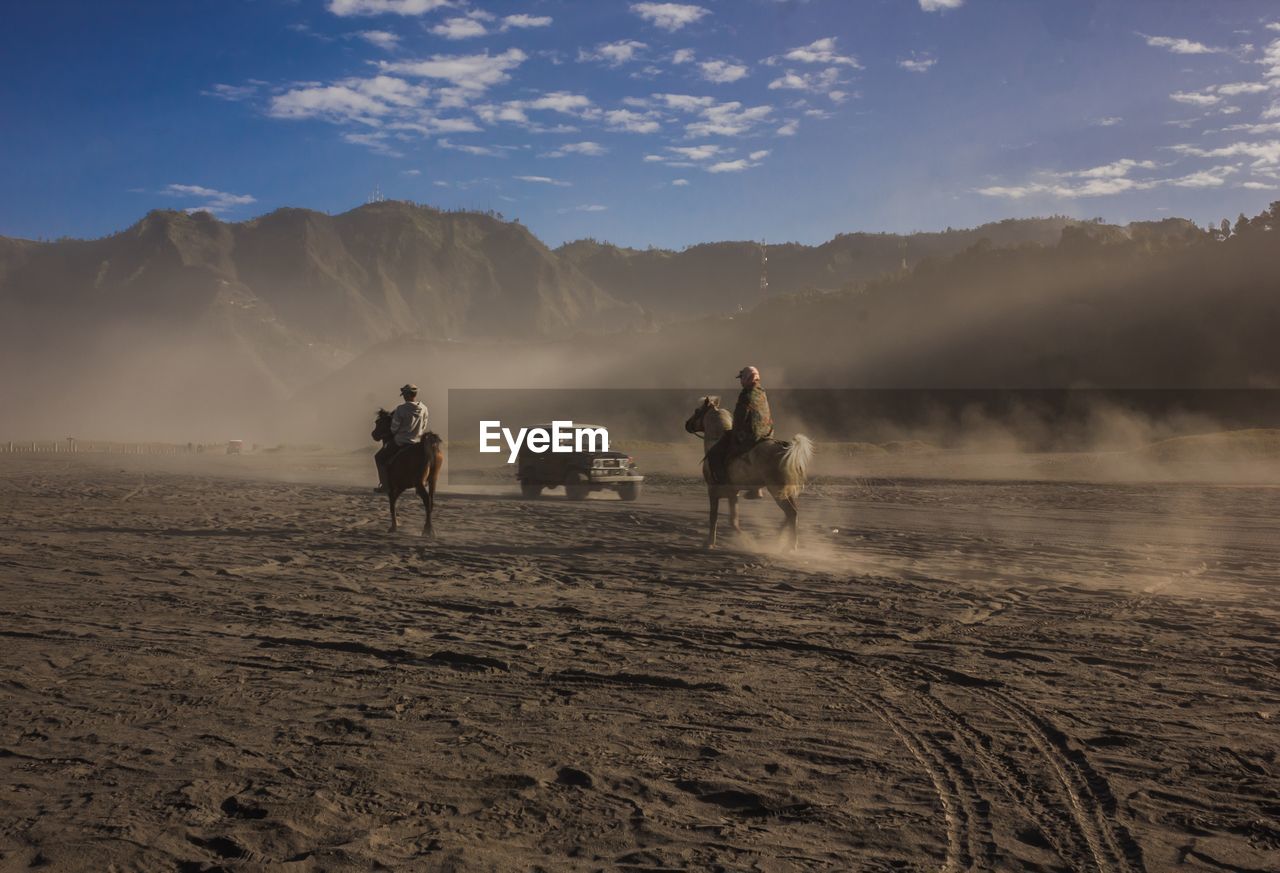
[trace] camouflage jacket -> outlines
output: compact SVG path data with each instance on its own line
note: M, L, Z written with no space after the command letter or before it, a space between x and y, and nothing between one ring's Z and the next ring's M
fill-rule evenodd
M733 441L739 448L747 448L762 440L770 438L773 433L773 421L765 391L759 385L741 390L734 410L732 427Z

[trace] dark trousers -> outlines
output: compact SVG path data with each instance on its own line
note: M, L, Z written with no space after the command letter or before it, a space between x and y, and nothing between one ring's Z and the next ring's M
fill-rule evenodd
M393 441L384 445L375 455L374 459L378 474L379 480L379 484L384 486L387 484L386 477L386 471L389 467L393 459L404 449L411 448L412 446L402 446L397 444Z
M727 484L728 478L727 467L731 456L730 452L732 447L732 432L727 432L712 447L706 455L713 484Z

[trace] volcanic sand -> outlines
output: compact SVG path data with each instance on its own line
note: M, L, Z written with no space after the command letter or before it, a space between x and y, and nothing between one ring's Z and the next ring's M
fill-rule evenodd
M819 481L802 500L800 553L773 553L779 513L769 500L742 504L748 535L703 552L704 499L692 478L655 476L639 503L448 493L438 499L435 542L420 539L421 507L409 497L401 533L387 535L385 504L364 485L366 458L282 477L278 460L120 458L60 455L0 458L0 870L667 870L1280 870L1280 600L1280 490L1263 488L1014 482Z

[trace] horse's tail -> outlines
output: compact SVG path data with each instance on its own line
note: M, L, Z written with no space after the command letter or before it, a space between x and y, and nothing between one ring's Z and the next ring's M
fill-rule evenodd
M442 457L442 446L443 442L440 436L434 432L428 431L422 439L424 458L422 484L430 493L434 495L440 467L436 462L437 457Z
M797 434L783 453L780 464L785 483L790 488L794 488L796 494L803 488L806 479L807 470L814 452L813 443L806 435Z

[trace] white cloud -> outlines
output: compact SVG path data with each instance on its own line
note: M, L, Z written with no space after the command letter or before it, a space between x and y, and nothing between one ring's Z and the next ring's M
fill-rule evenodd
M1148 46L1166 49L1172 53L1188 55L1197 54L1222 53L1227 49L1209 47L1202 43L1193 41L1183 38L1177 38L1161 36L1152 36L1140 33Z
M408 169L402 171L402 174L408 176L412 177L416 177L421 175L421 170L417 169Z
M1167 186L1190 188L1220 187L1225 183L1226 177L1238 171L1238 167L1227 165L1217 166L1178 177L1168 178L1131 178L1130 173L1135 170L1152 170L1160 167L1157 162L1125 159L1095 168L1065 173L1046 174L1042 180L1015 186L994 186L980 189L976 192L986 196L1018 200L1037 195L1066 199L1107 196L1134 191L1144 191Z
M330 12L340 17L394 14L405 16L416 16L449 5L450 0L329 0L328 7Z
M976 192L985 196L1016 200L1035 195L1046 195L1069 199L1081 197L1102 196L1117 194L1136 189L1153 187L1147 183L1140 183L1130 179L1120 178L1116 179L1092 180L1082 185L1072 186L1059 183L1031 183L1020 186L995 186L978 189Z
M1178 187L1201 188L1222 186L1225 182L1225 177L1237 171L1235 167L1229 166L1220 166L1205 170L1196 172L1179 178L1168 180L1168 184Z
M1174 92L1169 97L1175 101L1188 104L1200 106L1206 106L1218 103L1221 99L1219 96L1202 92Z
M1280 79L1280 39L1276 39L1269 43L1262 57L1256 62L1268 68L1263 76L1268 79Z
M520 175L513 177L518 180L533 183L545 184L558 187L570 187L571 183L546 176L526 175Z
M445 118L431 117L426 124L420 124L391 122L386 126L390 129L397 129L414 130L425 135L430 134L441 134L467 132L477 132L481 129L470 118L456 117L449 117Z
M366 133L346 132L341 135L342 140L348 143L367 147L372 152L390 157L404 157L403 153L396 149L388 140L388 133L381 131L375 131Z
M713 173L740 172L755 166L745 159L739 159L737 160L717 163L708 167L707 172Z
M1245 124L1235 124L1222 129L1222 131L1208 131L1211 132L1244 132L1256 135L1272 133L1280 133L1280 121L1275 122L1268 122ZM1275 117L1280 117L1280 113L1276 113Z
M400 37L392 32L379 30L371 30L369 31L362 31L357 34L360 38L379 48L390 51L396 49L399 44Z
M699 64L703 78L714 83L729 83L740 80L748 75L748 69L745 65L734 64L721 60L711 60Z
M483 22L473 17L452 17L431 28L432 33L447 39L456 40L471 38L486 35L488 31Z
M765 105L746 108L738 101L715 104L704 109L700 113L702 120L686 124L686 134L690 137L723 136L738 136L746 134L772 114L772 107Z
M795 136L798 132L800 124L798 120L791 120L777 129L776 134L780 136L788 137Z
M527 59L527 55L518 48L512 48L498 55L483 54L465 55L435 55L425 60L394 62L380 62L379 66L383 71L450 82L456 90L455 96L463 98L467 95L480 93L492 86L504 83L510 79L510 73ZM449 105L458 105L455 101Z
M231 102L238 102L246 100L256 95L258 88L256 84L250 84L239 86L235 86L224 84L214 84L211 89L200 92L205 96L213 97Z
M505 123L510 123L522 125L531 125L532 123L525 111L524 105L516 100L503 104L484 104L473 107L476 113L486 124Z
M661 124L649 116L626 109L606 111L603 116L610 130L644 134L654 133L661 129Z
M553 111L568 114L574 114L584 111L592 105L592 101L586 96L562 91L546 93L541 97L524 103L529 109Z
M672 63L678 65L692 62L695 57L695 52L691 49L679 49L674 52L671 59Z
M503 158L507 157L506 152L512 150L512 147L490 146L463 144L456 143L444 138L437 140L438 146L442 148L478 156L498 157Z
M579 50L578 61L600 61L613 66L618 66L633 60L639 50L647 48L647 44L634 40L623 40L612 43L603 43L597 46L594 51Z
M670 183L672 187L685 187L690 185L690 182L686 179L681 178L677 178Z
M515 14L502 17L501 30L505 31L514 28L526 29L546 27L552 24L553 20L550 16L536 16L525 14Z
M556 210L560 214L565 214L571 212L582 212L593 213L607 211L608 207L603 205L595 204L585 204L574 207Z
M928 55L913 55L912 58L900 60L898 64L901 68L914 73L927 73L937 62L936 58Z
M1231 97L1263 93L1280 88L1280 80L1265 82L1237 82L1207 86L1199 91L1189 92L1176 92L1170 95L1171 99L1183 103L1199 106L1210 106L1220 103L1223 97ZM1233 108L1220 110L1227 113L1240 110Z
M854 69L863 69L862 65L854 56L842 55L837 52L837 40L833 37L818 39L809 45L792 49L781 56L781 60L802 63L820 64L832 66L847 66ZM769 63L777 63L780 58L770 58Z
M1096 119L1092 123L1094 126L1109 127L1120 124L1123 120L1121 117L1115 116L1109 116Z
M926 12L940 12L960 8L963 4L964 0L919 0L919 4L921 9Z
M197 185L179 184L169 184L159 193L169 196L204 200L200 204L183 208L188 212L203 211L218 213L229 211L237 207L256 203L256 198L246 194L233 194Z
M369 93L367 88L361 87L361 80L347 80L343 83L296 88L273 97L267 111L270 116L285 119L298 119L318 118L337 123L357 123L373 126L380 124L380 118L394 112L393 105Z
M559 158L574 154L593 157L605 155L609 150L598 143L590 141L571 143L563 145L550 152L543 153L540 157L548 157Z
M1258 142L1238 142L1218 148L1204 149L1189 145L1174 145L1173 150L1185 155L1208 158L1245 157L1254 159L1253 167L1260 168L1280 166L1280 139Z
M1280 187L1280 183L1265 183L1251 180L1241 184L1240 187L1252 190L1274 190Z
M665 149L688 161L706 161L730 151L722 146L711 144L704 145L679 147L675 146L669 146Z
M668 108L686 112L695 112L700 111L715 104L715 99L711 97L704 97L676 94L653 94L654 99L662 101Z
M642 2L631 4L631 11L659 28L672 32L679 30L688 25L696 22L710 13L708 9L695 5L671 3Z
M1131 159L1122 159L1113 163L1079 171L1072 172L1064 175L1086 178L1113 178L1127 176L1133 169L1156 169L1159 165L1153 161L1139 161Z
M840 71L833 66L824 70L812 73L798 73L788 69L783 76L770 82L768 86L769 90L795 90L815 92L827 91L839 83Z
M1235 96L1243 94L1250 94L1263 93L1278 87L1280 83L1271 84L1260 82L1237 82L1212 87L1214 93L1227 96Z
M532 132L543 133L553 132L564 133L576 132L576 128L564 125L549 127L534 122L527 116L527 111L548 111L582 117L599 114L588 97L567 92L551 92L531 100L507 101L501 104L483 104L473 107L476 114L487 123L511 123L525 127Z

